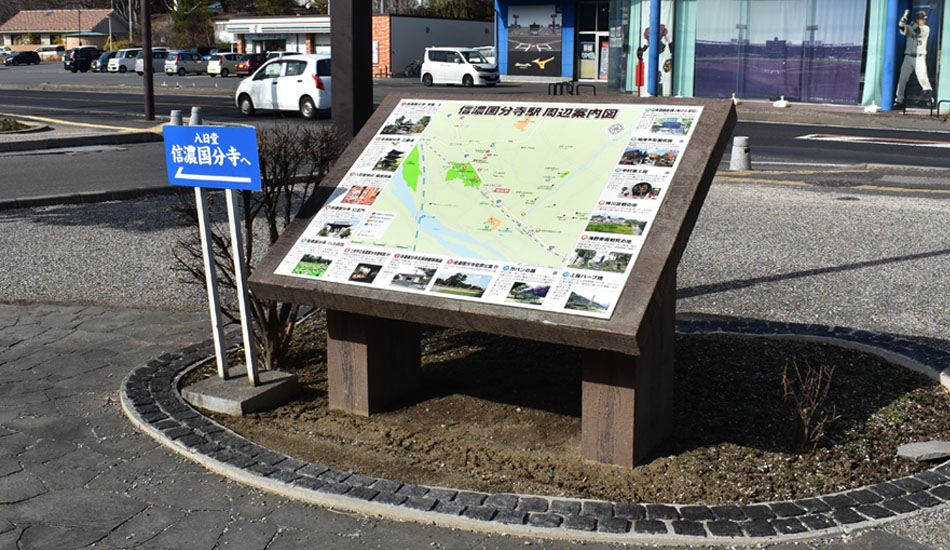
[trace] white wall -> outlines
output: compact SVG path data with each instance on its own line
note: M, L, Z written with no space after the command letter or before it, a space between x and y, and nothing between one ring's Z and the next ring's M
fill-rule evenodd
M470 21L447 19L391 16L391 67L394 74L401 74L404 67L413 61L422 59L425 48L431 46L459 46L472 47L493 45L492 22Z

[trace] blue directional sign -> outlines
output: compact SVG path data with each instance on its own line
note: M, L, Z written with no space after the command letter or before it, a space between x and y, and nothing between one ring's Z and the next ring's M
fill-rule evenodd
M163 129L167 171L170 183L175 185L247 190L261 190L261 182L255 128L237 127L181 126L166 125Z

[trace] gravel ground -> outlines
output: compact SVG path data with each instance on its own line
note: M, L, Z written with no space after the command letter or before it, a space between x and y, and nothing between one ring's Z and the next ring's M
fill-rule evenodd
M679 269L678 311L846 326L925 338L935 345L950 349L950 200L863 194L784 186L716 183L713 187ZM175 226L170 207L175 198L166 196L90 205L71 205L0 211L0 301L11 302L90 303L111 306L199 311L206 307L202 290L177 282L171 250L183 230ZM934 548L950 548L950 508L946 507L887 525L886 529ZM829 541L830 548L842 541Z

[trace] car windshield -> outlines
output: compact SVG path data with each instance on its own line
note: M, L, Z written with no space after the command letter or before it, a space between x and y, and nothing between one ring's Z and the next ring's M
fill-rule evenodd
M471 63L488 63L487 61L481 53L477 51L466 51L462 52L467 61Z

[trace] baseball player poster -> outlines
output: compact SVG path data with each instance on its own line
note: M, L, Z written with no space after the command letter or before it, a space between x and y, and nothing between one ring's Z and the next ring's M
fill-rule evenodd
M932 84L935 80L935 51L938 38L939 14L933 5L915 2L904 11L898 23L897 30L904 40L894 101L894 105L898 108L911 105L923 107L929 107L934 97Z

